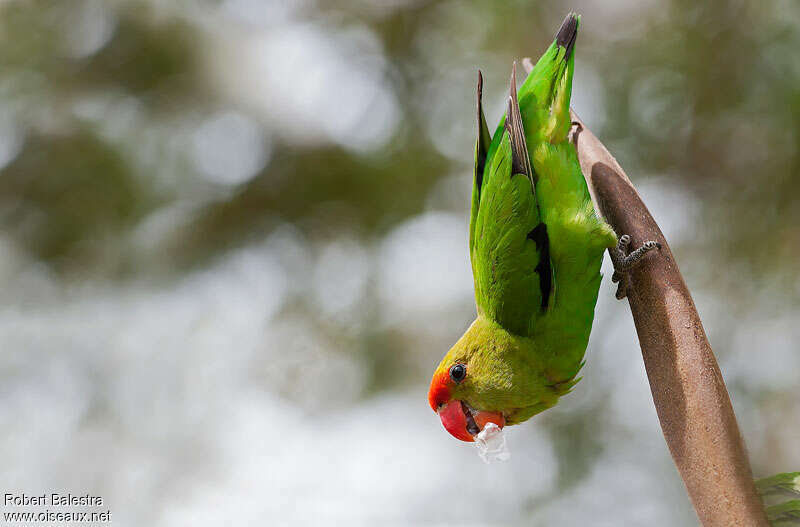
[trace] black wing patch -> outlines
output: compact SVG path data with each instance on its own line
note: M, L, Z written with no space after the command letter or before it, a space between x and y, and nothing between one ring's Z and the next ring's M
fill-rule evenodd
M541 309L547 309L552 288L552 271L549 250L549 238L547 232L546 224L540 222L535 228L528 233L527 238L534 241L538 252L540 256L540 260L535 269L540 278L539 282L541 297Z

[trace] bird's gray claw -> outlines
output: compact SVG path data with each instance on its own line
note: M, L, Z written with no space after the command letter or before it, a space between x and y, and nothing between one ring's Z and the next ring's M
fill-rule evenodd
M640 264L647 253L654 249L661 249L661 243L654 241L647 241L640 247L629 253L627 253L628 246L630 245L631 239L629 235L623 235L619 237L617 246L610 250L612 262L614 267L614 272L612 276L612 282L616 283L619 282L619 286L616 293L616 298L621 300L625 298L628 284L628 272Z

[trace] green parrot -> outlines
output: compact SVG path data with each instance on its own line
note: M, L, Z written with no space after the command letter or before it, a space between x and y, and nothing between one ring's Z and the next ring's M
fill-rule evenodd
M469 245L478 318L442 359L432 378L427 399L449 433L464 441L472 441L489 421L501 427L520 423L552 406L577 383L592 325L601 277L600 270L605 249L612 249L616 271L622 273L657 244L650 242L626 257L627 236L620 237L596 214L573 145L567 138L571 123L569 112L574 62L574 49L580 17L572 12L565 19L552 44L541 57L516 94L516 64L512 70L507 112L491 138L482 109L482 76L478 72L478 123L469 232ZM623 276L615 272L615 281Z

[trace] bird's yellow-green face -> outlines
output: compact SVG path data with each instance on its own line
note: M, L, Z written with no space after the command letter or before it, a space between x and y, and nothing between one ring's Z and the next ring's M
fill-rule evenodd
M447 364L442 364L436 371L432 379L428 397L430 406L439 416L445 429L456 438L468 442L474 441L474 437L479 434L486 424L490 422L497 424L501 429L505 424L505 417L501 411L480 410L469 403L471 390L462 384L469 382L470 367L468 362L452 362Z
M493 379L501 378L499 372L508 371L507 365L502 364L503 353L496 353L503 344L492 338L493 330L490 323L479 317L449 351L441 361L434 373L429 390L428 397L430 406L439 416L445 429L455 437L463 441L473 442L475 437L490 421L502 428L507 423L502 409L493 405L497 395L508 391L511 387L509 382L493 383ZM505 381L510 381L510 376L505 376Z
M444 357L434 372L428 394L428 400L431 407L439 416L445 429L458 439L470 442L490 421L501 427L521 422L555 404L560 394L545 380L546 368L534 358L530 348L530 339L513 336L492 322L479 317Z

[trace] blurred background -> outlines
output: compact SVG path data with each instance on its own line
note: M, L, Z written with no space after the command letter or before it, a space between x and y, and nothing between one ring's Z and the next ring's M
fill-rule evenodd
M800 3L789 1L712 1L507 2L398 0L148 0L0 1L0 443L3 492L70 492L103 496L115 525L537 525L695 525L695 518L660 432L627 304L615 301L609 279L602 287L583 380L557 407L507 432L512 460L484 466L472 446L452 439L426 404L431 369L475 316L466 242L473 142L476 69L485 73L484 100L491 128L501 116L512 60L543 52L569 8L581 13L573 107L623 164L665 232L693 294L725 376L757 477L800 467L800 204L800 60Z

